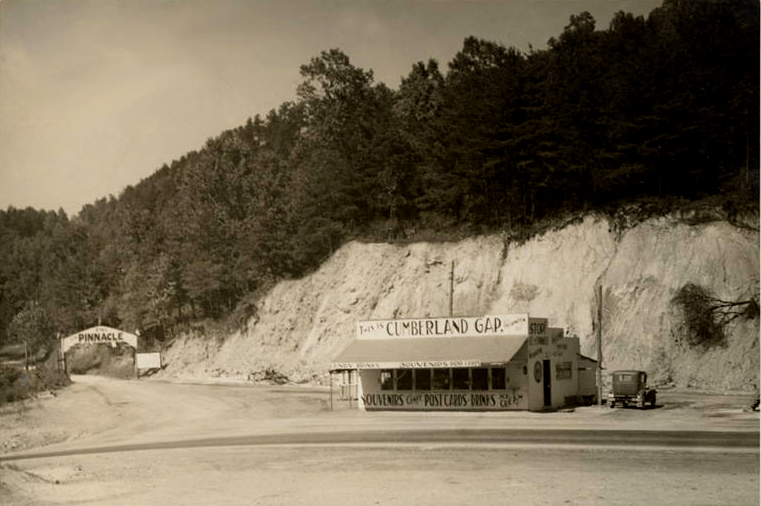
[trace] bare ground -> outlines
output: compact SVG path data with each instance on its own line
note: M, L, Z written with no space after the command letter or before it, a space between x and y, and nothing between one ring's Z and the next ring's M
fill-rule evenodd
M617 451L562 451L550 449L523 449L445 448L416 446L396 448L362 448L328 447L317 450L292 448L219 448L212 451L187 450L134 452L21 462L3 465L3 504L36 504L181 505L229 504L234 505L437 504L453 505L478 503L554 505L570 504L601 505L659 504L682 505L758 505L758 455L629 452Z
M612 448L574 448L420 444L395 445L252 446L140 451L7 461L0 464L0 504L17 505L84 504L130 505L153 504L398 504L462 504L484 502L527 504L759 504L759 452L723 450L627 450ZM267 388L238 385L182 384L154 381L126 381L78 376L73 386L56 396L48 396L0 408L1 457L22 451L57 450L117 444L180 440L214 436L366 430L370 428L389 430L475 428L611 428L641 430L722 430L759 432L759 413L743 411L752 397L686 392L661 392L658 408L643 411L591 407L556 413L361 413L335 401L331 412L328 391L320 388Z

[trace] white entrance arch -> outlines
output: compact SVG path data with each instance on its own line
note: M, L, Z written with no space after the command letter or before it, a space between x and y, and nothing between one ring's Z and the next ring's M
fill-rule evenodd
M77 344L98 344L103 343L115 346L119 343L124 342L137 350L137 335L125 332L120 330L105 326L96 326L78 332L61 339L61 354L65 354L71 347Z

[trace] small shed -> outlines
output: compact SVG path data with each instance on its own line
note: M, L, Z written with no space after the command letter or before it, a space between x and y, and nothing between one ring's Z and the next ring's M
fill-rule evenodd
M579 355L578 378L578 400L580 404L587 405L593 404L596 400L597 392L596 378L597 360L591 358L583 355Z

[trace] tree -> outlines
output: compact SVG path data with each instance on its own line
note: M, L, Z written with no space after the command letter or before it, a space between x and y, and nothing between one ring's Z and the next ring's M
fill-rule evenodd
M45 309L36 301L30 301L25 304L23 309L13 317L8 329L11 338L11 342L23 343L25 346L25 352L34 355L41 351L45 350L55 340L55 326L51 317Z
M389 239L412 227L446 234L454 227L487 232L506 228L520 235L538 220L560 214L604 210L633 199L697 198L718 194L730 216L758 202L759 5L756 0L717 1L667 0L646 19L618 12L607 30L598 30L590 13L576 14L545 50L524 53L491 41L468 36L443 75L435 59L415 63L397 91L374 81L373 71L357 67L338 49L325 50L302 67L298 98L219 135L121 193L86 205L70 221L65 213L11 208L0 212L0 341L7 340L9 323L33 300L46 309L59 331L67 332L98 321L168 330L190 318L218 318L277 280L306 274L350 238Z
M348 57L337 48L322 53L300 69L305 80L297 89L304 112L304 126L291 158L296 165L292 179L293 222L299 224L297 255L300 263L314 265L337 248L345 236L355 234L361 225L377 219L386 219L395 207L404 207L399 183L404 179L399 170L400 159L393 150L406 148L395 139L395 119L392 112L394 93L383 84L373 85L373 73L353 66ZM378 196L390 192L392 200L390 204Z
M443 172L440 167L446 166L446 141L441 116L444 108L442 92L446 83L436 60L429 59L426 63L420 62L414 64L408 76L402 78L399 90L395 96L393 108L396 128L394 134L398 142L402 142L404 146L393 151L397 156L405 156L400 160L406 173L404 182L394 174L382 175L382 187L389 198L400 189L407 189L407 203L411 208L407 215L418 217L420 212L428 214L441 212L441 208L445 208L435 194L436 190L447 183L438 176ZM398 226L391 218L390 228ZM394 164L400 169L399 164Z
M339 207L345 202L350 206L362 207L368 188L364 172L367 154L376 131L374 120L378 98L373 88L373 73L354 66L350 62L349 57L337 49L322 52L320 57L312 58L310 63L301 67L301 74L305 80L298 86L297 93L304 109L305 129L301 136L297 150L302 172L311 172L308 178L318 191L331 187L342 197L333 203Z
M693 198L714 192L715 188L741 170L750 152L745 141L746 135L757 131L758 121L754 121L752 126L741 117L745 110L758 111L757 92L759 61L759 2L741 1L734 2L666 0L660 8L654 10L648 18L648 41L649 69L657 78L657 86L652 90L653 110L658 117L657 127L651 130L646 143L655 148L654 157L663 176L659 178L661 192ZM742 91L742 82L753 82L754 93L744 96ZM738 107L737 99L746 103Z
M516 127L525 121L524 98L524 57L515 49L469 36L451 62L440 94L441 112L436 119L438 135L444 148L437 164L430 166L434 172L427 179L433 183L429 190L429 197L438 202L441 208L463 222L498 225L502 222L501 207L511 191L511 171L515 169L516 160L507 143L515 134Z
M737 318L758 319L759 315L759 302L757 297L746 300L727 301L719 299L709 293L705 288L692 283L688 283L679 289L672 299L672 303L681 311L682 323L684 327L684 337L678 335L678 339L683 339L689 346L701 346L706 348L725 344L724 327Z

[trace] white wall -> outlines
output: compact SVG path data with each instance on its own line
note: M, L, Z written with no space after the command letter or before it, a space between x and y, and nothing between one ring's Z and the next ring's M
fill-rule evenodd
M578 391L578 362L579 338L564 338L554 335L553 337L545 336L538 336L534 339L529 338L528 355L529 407L530 411L540 411L547 408L556 409L567 405L566 399L575 401ZM550 372L551 406L544 406L544 360L549 360ZM570 373L570 377L560 378L561 370Z

